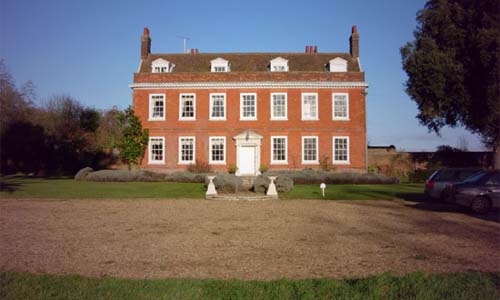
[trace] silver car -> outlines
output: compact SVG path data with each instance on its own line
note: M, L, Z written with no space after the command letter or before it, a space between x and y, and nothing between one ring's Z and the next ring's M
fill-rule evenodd
M482 171L482 168L447 168L445 169L440 169L436 171L429 177L425 183L424 193L429 199L434 200L445 200L448 190L453 184L461 182L474 175Z

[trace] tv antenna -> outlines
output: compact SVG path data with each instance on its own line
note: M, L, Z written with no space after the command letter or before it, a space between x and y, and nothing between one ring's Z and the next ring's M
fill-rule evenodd
M184 54L185 53L189 52L188 51L187 46L187 41L190 40L190 37L186 36L177 35L177 38L183 39Z

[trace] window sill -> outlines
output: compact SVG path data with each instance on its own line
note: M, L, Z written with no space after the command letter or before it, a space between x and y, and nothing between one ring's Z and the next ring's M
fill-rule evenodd
M195 163L195 161L189 161L185 162L178 162L178 165L190 165Z
M167 119L164 118L160 118L162 119L158 118L156 118L152 119L154 118L149 118L148 121L164 121Z
M335 165L349 165L351 164L350 161L333 161L332 164Z
M302 165L319 165L319 161L302 161Z
M209 162L209 165L226 165L226 164L225 160L224 162L211 162L213 161Z
M306 119L302 118L301 121L319 121L319 118L313 118L315 119L311 118Z
M288 118L272 118L269 120L274 121L288 121Z
M151 165L162 165L166 163L163 161L148 161L148 164Z
M241 119L240 117L240 121L257 121L257 118L247 119Z
M226 121L226 118L209 118L209 121Z
M196 119L195 118L191 118L187 119L188 118L183 118L181 119L180 117L179 121L196 121Z
M271 163L269 164L274 165L288 165L288 162L286 161L271 161Z
M350 121L350 118L334 118L331 120L336 121Z

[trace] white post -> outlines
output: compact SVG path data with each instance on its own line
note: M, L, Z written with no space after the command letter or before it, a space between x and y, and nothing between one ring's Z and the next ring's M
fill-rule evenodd
M274 176L269 176L270 182L268 190L266 194L267 196L271 196L276 197L278 196L274 182L274 180L278 177Z
M320 187L322 191L322 195L323 199L325 197L325 193L326 185L325 183L321 183L320 186Z
M209 180L208 188L206 194L206 196L212 196L217 195L217 192L215 186L213 182L213 178L214 180L215 176L207 176L207 177Z

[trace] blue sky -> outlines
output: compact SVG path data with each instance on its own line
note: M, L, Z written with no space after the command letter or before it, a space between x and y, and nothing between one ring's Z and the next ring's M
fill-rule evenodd
M436 146L446 144L456 146L460 138L467 139L469 150L483 150L480 139L464 130L445 128L440 137L418 124L416 106L404 92L405 74L401 67L399 48L412 38L412 33L416 26L415 18L417 11L424 6L425 0L393 0L365 1L361 0L327 1L188 1L82 1L48 0L43 1L1 0L0 5L0 57L4 58L18 85L30 79L35 83L38 101L42 103L53 94L69 94L86 105L104 109L116 106L123 109L132 103L131 91L128 87L137 68L140 57L140 36L144 27L150 27L153 53L182 52L183 44L178 35L190 36L188 47L199 48L201 52L304 52L304 45L317 45L320 52L349 52L348 40L352 24L357 24L360 35L360 58L369 86L367 98L368 136L371 145L393 145L406 150L435 150Z

